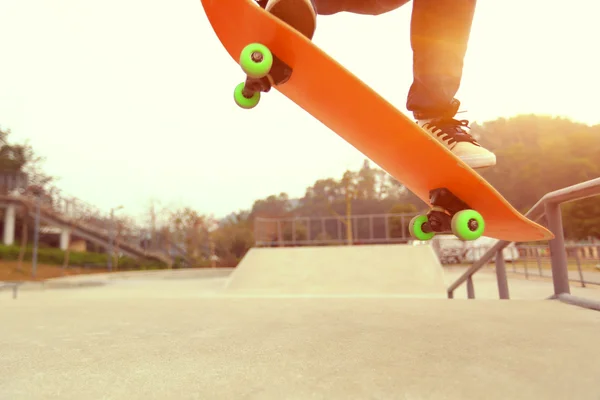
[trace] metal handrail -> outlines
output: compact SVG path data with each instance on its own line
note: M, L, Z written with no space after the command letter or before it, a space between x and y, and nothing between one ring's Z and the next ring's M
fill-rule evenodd
M525 216L538 223L545 215L548 227L554 233L555 238L549 241L551 260L552 275L554 287L554 298L563 299L568 299L569 303L577 302L576 298L570 295L567 261L560 205L564 203L600 195L600 177L588 181L551 192L543 196L525 215ZM454 291L467 281L468 298L474 298L472 276L495 256L496 260L496 273L498 281L499 297L504 300L509 298L508 288L502 250L514 242L498 241L477 261L460 276L447 290L448 298L453 298ZM600 302L581 299L580 304L588 308L600 309ZM591 301L594 307L589 307Z

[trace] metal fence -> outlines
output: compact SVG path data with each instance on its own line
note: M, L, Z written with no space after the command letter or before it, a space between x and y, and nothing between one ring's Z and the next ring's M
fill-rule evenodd
M332 216L271 218L256 217L254 227L255 243L256 247L275 246L328 245L353 244L404 243L411 240L408 230L408 225L411 219L418 214L400 213L387 213L385 214L353 215L349 218Z
M578 284L582 287L590 285L596 285L600 286L600 243L575 243L565 245L567 261L569 281ZM518 246L520 258L516 261L510 263L512 267L508 270L514 274L522 275L526 278L535 277L547 278L552 279L551 266L552 261L550 254L549 246L528 245L526 246Z

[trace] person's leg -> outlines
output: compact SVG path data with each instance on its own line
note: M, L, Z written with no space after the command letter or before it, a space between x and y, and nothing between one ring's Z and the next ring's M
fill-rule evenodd
M330 15L342 12L348 12L357 14L372 15L379 15L398 8L411 0L258 0L259 5L296 29L311 40L313 36L316 26L316 15Z
M467 121L459 121L454 118L460 104L454 97L459 87L462 75L463 60L465 55L475 8L476 0L414 0L411 27L411 42L413 50L413 67L414 81L410 89L407 102L408 111L412 111L419 125L469 165L474 168L482 168L494 165L496 160L494 154L483 148L475 141L467 131ZM407 3L410 0L258 0L262 7L298 30L311 40L316 26L316 15L329 15L345 11L358 14L377 15L393 10Z
M413 51L413 82L410 88L407 100L407 109L412 112L418 124L460 158L473 168L484 168L494 165L496 161L495 155L479 145L468 132L468 121L455 119L460 103L455 97L461 83L463 66L476 4L476 0L414 0L411 24L411 43Z
M476 0L414 0L411 23L411 44L413 51L413 72L414 80L409 92L407 104L408 110L413 112L416 119L430 118L448 114L451 118L456 113L458 104L454 99L462 78L463 61L465 56L476 4Z
M409 2L411 0L316 0L317 13L320 15L330 15L342 12L347 12L366 15L380 15L396 9Z
M316 26L316 19L317 11L313 0L259 0L258 3L267 11L288 24L310 39L313 37Z

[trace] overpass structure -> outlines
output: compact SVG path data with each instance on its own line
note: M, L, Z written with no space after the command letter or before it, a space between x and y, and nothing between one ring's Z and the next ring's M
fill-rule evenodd
M39 200L40 222L60 229L60 247L64 251L69 244L69 238L71 234L75 235L107 249L115 237L111 238L111 232L105 226L105 221L99 218L100 212L87 205L82 206L73 199L56 198L44 198ZM38 200L31 196L12 194L14 195L0 195L0 208L4 209L4 218L3 241L4 245L13 245L15 238L16 218L18 213L25 213L33 219L35 218ZM139 245L139 241L122 240L118 242L119 250L124 254L131 257L152 259L166 263L170 263L170 257L162 252L148 251Z

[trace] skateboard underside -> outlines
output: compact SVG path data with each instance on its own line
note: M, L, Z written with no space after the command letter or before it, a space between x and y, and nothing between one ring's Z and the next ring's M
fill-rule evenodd
M290 98L353 145L430 205L429 213L414 218L409 225L411 235L416 239L429 241L435 234L451 233L464 240L473 240L483 235L499 239L515 241L531 241L552 239L553 235L545 228L522 216L492 187L482 178L435 141L378 95L297 32L247 0L220 0L221 4L215 7L213 0L202 0L207 15L221 41L230 54L239 64L246 76L245 80L234 88L234 102L242 108L251 109L259 104L261 95L275 88ZM363 99L369 119L362 118L358 108L354 114L350 103L341 97L350 94ZM406 149L424 149L421 153L433 161L429 166L413 163L416 151ZM383 132L378 138L368 137L366 128ZM398 143L398 131L409 131L402 143ZM309 65L316 69L321 68L322 74L314 73L308 77ZM237 6L240 14L225 13L226 8L233 10ZM336 79L335 85L328 90L326 83ZM395 131L388 142L385 136L390 130ZM326 95L314 95L319 87Z
M432 207L426 215L420 215L412 219L409 225L409 230L413 238L420 240L430 240L435 234L446 233L451 233L464 240L474 240L482 236L485 230L485 222L479 213L457 197L448 188L435 188L430 191L429 201ZM246 80L235 87L234 94L234 100L239 107L247 109L253 108L259 104L261 93L269 92L272 87L284 84L293 75L293 69L281 60L265 46L259 43L251 43L241 51L239 63L246 76Z

